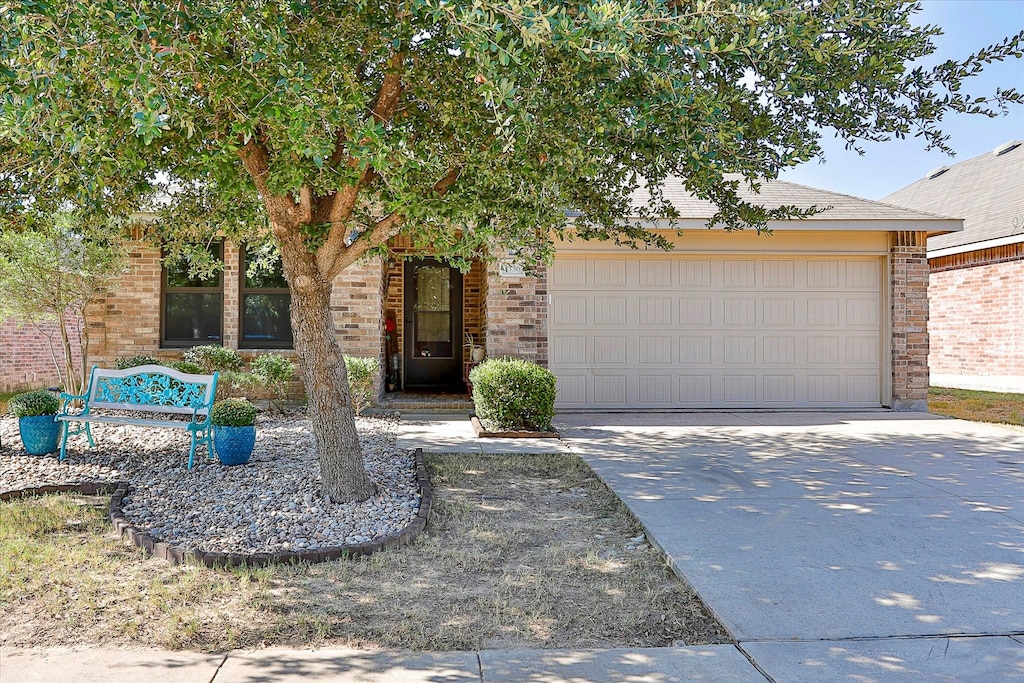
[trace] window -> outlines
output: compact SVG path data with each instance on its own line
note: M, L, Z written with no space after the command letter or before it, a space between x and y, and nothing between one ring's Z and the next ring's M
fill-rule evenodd
M162 328L161 345L167 347L188 347L201 344L220 343L222 332L223 274L219 271L206 278L190 276L188 261L165 262L162 279ZM223 261L223 243L210 244L211 255L218 261Z
M293 342L290 320L290 296L287 282L284 276L280 256L275 252L269 255L264 251L246 247L241 253L240 319L241 323L240 348L292 348Z

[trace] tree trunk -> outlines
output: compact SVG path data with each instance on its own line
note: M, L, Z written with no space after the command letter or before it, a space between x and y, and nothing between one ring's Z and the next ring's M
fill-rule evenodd
M363 501L375 493L375 487L366 474L348 388L346 366L336 338L330 306L332 283L321 276L314 256L307 249L298 230L274 230L291 293L291 321L295 346L303 376L322 479L322 493L325 498L337 502Z

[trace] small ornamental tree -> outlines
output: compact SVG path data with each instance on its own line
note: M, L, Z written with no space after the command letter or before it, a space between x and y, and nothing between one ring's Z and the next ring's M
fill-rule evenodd
M33 324L42 330L42 323L53 323L59 336L57 340L50 338L50 349L61 385L68 393L81 394L87 386L89 370L89 319L96 314L90 307L104 296L106 291L126 269L122 235L117 229L97 235L76 225L76 216L62 213L55 217L29 214L20 216L20 221L4 220L0 215L0 320L10 317Z
M62 202L123 217L140 208L154 181L167 191L149 206L161 219L148 229L172 257L190 253L196 268L210 267L201 247L216 233L235 241L274 240L290 288L293 337L306 388L325 495L336 500L362 500L374 491L362 464L345 368L330 310L333 282L357 260L386 252L389 239L399 235L462 268L474 257L514 249L527 264L551 257L553 236L669 246L665 237L643 229L644 218L675 216L659 189L667 175L680 176L688 190L720 207L712 222L734 229L809 214L786 206L770 210L739 200L732 172L754 182L819 155L819 137L834 132L850 143L920 134L927 145L946 145L938 124L948 111L993 115L1022 96L1009 90L974 99L960 86L989 61L1020 56L1021 34L964 59L925 70L907 66L933 51L938 28L911 25L919 5L891 0L770 0L736 3L719 0L575 3L529 0L514 2L240 0L52 0L0 4L0 199L9 211Z

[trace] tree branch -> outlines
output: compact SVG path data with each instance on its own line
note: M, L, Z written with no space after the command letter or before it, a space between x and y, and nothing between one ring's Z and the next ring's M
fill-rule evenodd
M385 67L385 74L370 114L378 123L385 124L390 123L393 117L402 92L402 84L404 53L395 51L389 58Z
M335 252L328 252L326 243L317 255L318 265L326 278L331 281L343 270L352 264L371 249L386 242L399 233L405 222L405 216L395 211L379 221L371 228L362 234L351 245ZM429 189L428 194L439 197L444 195L457 181L461 173L461 168L456 167L451 169ZM332 236L338 225L332 227Z

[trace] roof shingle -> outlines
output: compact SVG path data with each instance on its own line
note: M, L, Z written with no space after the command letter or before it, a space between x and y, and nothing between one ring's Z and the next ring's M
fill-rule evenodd
M928 240L928 251L966 245L1020 234L1024 237L1024 141L1016 141L1002 146L996 150L949 166L942 174L931 173L926 177L885 197L882 201L909 208L964 219L964 231L932 237ZM1008 150L997 155L999 149Z
M747 183L741 181L738 194L742 199L767 208L777 208L784 205L791 205L804 209L814 206L825 210L813 216L813 220L917 220L944 219L943 216L810 187L782 180L762 181L759 194L754 192ZM713 203L696 197L687 191L682 180L676 177L669 177L663 184L664 196L677 210L683 219L708 219L717 212ZM649 199L649 193L643 188L632 193L634 204L645 204ZM726 176L733 180L739 177Z

